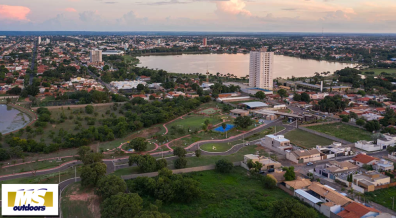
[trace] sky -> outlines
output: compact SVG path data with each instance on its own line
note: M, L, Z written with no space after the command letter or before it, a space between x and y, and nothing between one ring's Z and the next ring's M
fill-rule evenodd
M352 33L396 33L396 0L0 0L0 31L21 31L207 31L248 32L322 32L329 32Z

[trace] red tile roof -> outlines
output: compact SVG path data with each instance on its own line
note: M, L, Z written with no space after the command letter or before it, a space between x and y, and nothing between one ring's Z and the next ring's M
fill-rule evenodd
M363 154L359 154L357 155L353 158L352 159L352 160L360 162L364 164L366 164L374 160L378 160L380 159L367 155Z
M360 218L370 212L375 212L379 213L381 212L373 208L367 207L365 205L355 202L353 202L344 207L344 210L338 213L337 215L343 218Z

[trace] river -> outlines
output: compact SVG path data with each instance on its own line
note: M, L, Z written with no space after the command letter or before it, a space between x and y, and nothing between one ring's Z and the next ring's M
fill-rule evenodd
M207 69L208 69L210 73L215 74L218 72L221 74L233 74L239 77L243 77L249 74L249 54L184 54L182 55L155 55L138 57L141 63L137 66L146 66L151 69L162 69L174 73L206 73ZM303 59L280 55L276 55L274 59L274 78L279 77L285 78L294 76L296 77L313 76L315 72L320 72L329 71L332 73L337 70L347 67L353 67L356 65L352 64L323 61L319 61L308 59Z
M30 123L31 119L28 115L14 108L15 107L8 106L4 104L0 104L0 132L3 134L11 132L22 128L28 124Z

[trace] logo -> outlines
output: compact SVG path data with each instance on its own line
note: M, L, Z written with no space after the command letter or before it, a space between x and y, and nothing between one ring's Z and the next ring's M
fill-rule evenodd
M2 215L23 215L27 216L42 215L58 215L58 184L2 184Z

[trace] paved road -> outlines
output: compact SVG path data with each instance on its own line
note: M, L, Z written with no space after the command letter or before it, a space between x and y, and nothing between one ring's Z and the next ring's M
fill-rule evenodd
M106 83L103 81L87 68L88 73L92 76L90 77L92 77L98 81L112 93L114 94L118 94L118 92L107 83ZM67 54L72 58L73 58L73 60L81 66L83 66L83 64L73 56L70 54L68 50L66 50Z
M37 55L37 41L35 41L34 45L32 58L31 69L33 72L35 65L35 63ZM29 85L32 85L33 81L34 75L32 72L30 75L29 81Z

